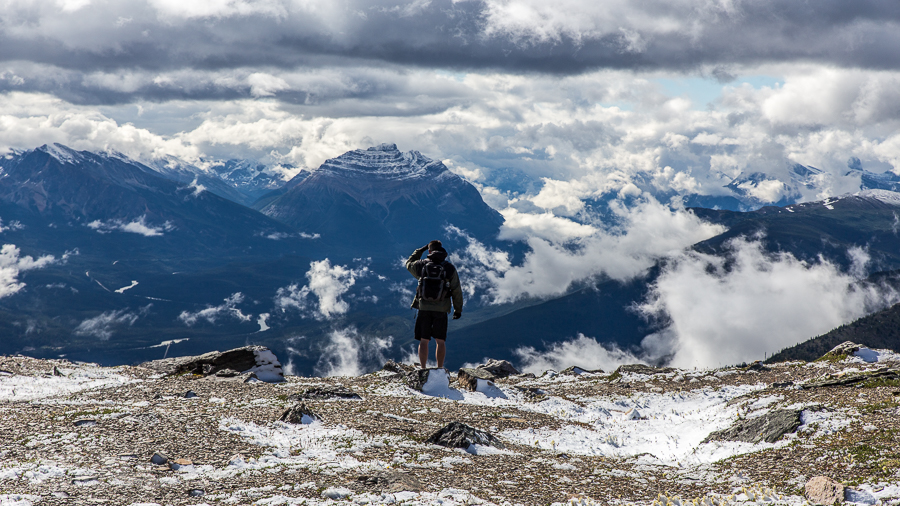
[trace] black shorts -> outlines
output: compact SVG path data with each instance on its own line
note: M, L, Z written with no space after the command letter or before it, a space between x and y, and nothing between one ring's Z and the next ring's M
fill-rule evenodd
M419 341L423 339L427 341L433 338L437 340L446 340L448 325L448 314L440 311L435 311L419 310L415 324L415 339Z

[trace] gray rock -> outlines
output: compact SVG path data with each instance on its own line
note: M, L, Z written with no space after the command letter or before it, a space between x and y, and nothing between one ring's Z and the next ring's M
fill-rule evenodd
M851 355L861 349L863 346L849 341L846 341L832 348L826 355L830 354L834 356L846 356Z
M196 394L196 393L191 390L189 390L182 396L187 399L200 397Z
M167 464L169 460L167 456L163 453L159 451L156 451L151 458L151 463L158 465L163 465Z
M405 381L406 385L415 390L422 391L423 386L427 382L431 369L415 369L405 374Z
M228 368L224 368L215 372L215 377L226 378L230 378L238 376L242 373L234 369Z
M298 403L283 412L280 418L280 421L293 424L302 424L304 416L305 416L314 421L322 421L322 418L311 410L303 403Z
M618 374L628 373L648 375L665 374L675 372L675 368L665 367L656 367L643 364L626 364L618 367L614 373L620 373Z
M799 385L803 389L808 389L842 386L849 386L864 382L871 379L896 380L900 379L900 368L881 368L874 371L848 374L836 377L829 378L819 381L811 382Z
M471 391L476 391L477 387L477 380L480 379L487 381L494 381L497 377L487 370L476 368L461 368L457 374L457 381L461 388Z
M486 371L491 374L496 378L504 378L511 375L521 374L511 363L505 360L488 359L486 363L478 366L476 368Z
M843 502L844 498L844 487L841 483L824 476L817 476L810 479L805 486L805 493L806 497L812 504L830 506Z
M297 393L291 394L286 400L297 402L305 400L345 399L361 400L360 396L347 388L340 386L332 386L313 387L307 388Z
M601 369L591 370L586 369L576 366L571 366L559 372L559 374L569 375L573 375L577 376L586 373L601 373L605 372Z
M390 360L385 363L382 369L384 371L405 375L410 372L416 370L416 367L410 365L398 363Z
M205 490L196 488L188 490L188 495L192 497L199 497L205 495Z
M502 442L494 436L488 433L459 422L452 422L431 435L425 442L446 447L467 449L473 444L485 445L500 448L505 448Z
M361 475L357 477L357 482L365 487L377 489L384 492L395 493L406 491L417 492L423 491L424 488L420 481L410 474L393 471L386 471L368 475Z
M739 421L727 429L711 433L703 442L718 441L737 441L753 443L764 441L771 443L776 442L785 434L794 432L801 424L801 410L775 410L758 417Z
M215 351L196 356L170 358L146 362L140 366L168 375L174 375L187 373L208 376L218 376L218 371L224 371L225 378L232 374L230 371L246 372L255 367L269 364L258 363L258 352L270 352L267 347L256 345L233 349L223 352ZM271 364L278 371L282 370L280 364Z
M90 419L81 419L83 420L78 420L73 423L77 427L91 427L96 426L98 422L96 420Z

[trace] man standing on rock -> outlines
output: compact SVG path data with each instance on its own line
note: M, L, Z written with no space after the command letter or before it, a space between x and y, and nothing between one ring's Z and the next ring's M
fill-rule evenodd
M443 368L446 352L445 341L447 336L448 316L451 310L451 300L454 311L453 319L460 319L464 300L456 267L446 260L447 253L439 240L433 240L426 246L415 250L409 257L406 263L406 268L419 281L414 300L411 307L418 310L415 326L415 339L419 341L418 353L421 368L426 368L429 342L432 337L436 340L436 361L439 368ZM426 258L420 259L426 248L429 252Z

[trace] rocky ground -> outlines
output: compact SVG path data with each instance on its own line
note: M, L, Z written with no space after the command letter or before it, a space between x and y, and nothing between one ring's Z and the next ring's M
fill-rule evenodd
M571 370L475 381L471 373L463 373L474 392L459 387L456 374L432 369L417 385L400 365L361 377L314 378L288 377L281 383L265 383L248 374L181 371L171 376L145 367L106 367L16 356L0 358L0 504L147 504L170 505L229 504L535 504L685 504L762 503L802 504L809 479L820 475L839 482L844 500L864 504L900 505L900 365L895 354L874 355L837 354L816 362L689 371L632 366L608 373ZM462 422L485 437L464 449L433 445L428 438L451 422Z

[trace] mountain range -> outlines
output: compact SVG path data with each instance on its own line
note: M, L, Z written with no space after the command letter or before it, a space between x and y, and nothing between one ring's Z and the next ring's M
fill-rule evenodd
M5 286L0 294L0 352L88 360L107 364L139 362L165 354L201 353L210 349L261 343L291 358L299 372L321 367L322 350L355 331L369 341L356 343L357 352L377 362L383 355L398 357L416 345L411 337L414 312L409 310L412 280L400 261L414 249L439 236L452 251L465 247L469 238L514 255L522 253L525 243L497 239L504 217L485 203L475 186L417 151L401 152L394 144L384 144L331 158L315 170L277 169L245 160L191 164L172 157L140 162L118 153L93 153L50 144L0 158L0 241L18 249L5 251ZM661 268L658 264L643 277L625 283L604 279L587 280L562 296L498 305L469 300L464 319L454 323L451 332L459 346L450 366L492 357L516 360L515 349L524 346L543 348L581 333L625 349L633 349L655 327L630 309L643 299ZM725 225L728 232L693 246L698 251L725 255L729 238L759 235L770 252L788 252L802 259L826 258L849 269L848 248L867 247L873 271L900 270L900 243L897 239L899 195L885 189L863 191L855 195L744 212L696 207L689 210L705 220ZM509 170L496 180L525 192L535 188L525 175ZM794 168L799 181L816 181L817 171ZM29 256L44 263L38 269L25 260ZM297 174L287 182L281 178L286 171ZM880 175L882 186L890 186L889 176Z

